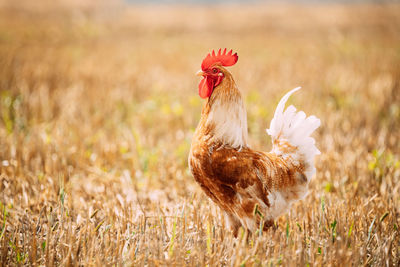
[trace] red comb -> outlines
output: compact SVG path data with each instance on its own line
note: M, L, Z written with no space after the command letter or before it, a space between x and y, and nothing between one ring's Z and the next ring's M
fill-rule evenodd
M221 64L223 66L230 66L234 65L237 61L238 57L237 53L236 53L232 55L232 50L230 50L227 54L226 51L226 47L222 53L221 54L221 49L219 49L217 54L216 55L214 49L211 54L209 53L204 59L201 65L201 67L203 71L207 69L213 65L217 63Z

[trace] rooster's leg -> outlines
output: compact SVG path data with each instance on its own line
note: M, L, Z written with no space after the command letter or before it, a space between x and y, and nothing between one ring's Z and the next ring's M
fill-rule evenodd
M231 213L225 212L225 221L227 225L231 230L234 236L237 237L239 229L242 226L239 220L235 215Z

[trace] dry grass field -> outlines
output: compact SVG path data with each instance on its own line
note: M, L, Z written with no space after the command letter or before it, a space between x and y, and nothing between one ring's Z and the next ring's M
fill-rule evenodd
M0 263L5 266L27 265L140 266L277 266L399 266L400 259L400 5L262 5L170 6L74 5L34 4L27 2L21 5L2 3L0 9ZM248 113L250 141L253 148L268 150L272 147L265 132L280 97L289 90L300 85L304 88L290 100L297 107L321 117L322 125L315 135L321 155L316 158L317 173L311 182L309 195L276 221L276 226L266 232L249 235L243 231L235 239L227 229L220 211L202 192L187 168L187 158L192 135L199 119L203 100L197 95L199 78L194 75L206 53L218 47L233 48L239 55L239 63L230 69L245 97Z

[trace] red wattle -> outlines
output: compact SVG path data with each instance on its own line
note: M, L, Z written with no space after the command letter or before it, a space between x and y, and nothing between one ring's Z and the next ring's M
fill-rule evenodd
M212 79L206 77L202 79L199 85L199 94L201 98L207 98L211 96L214 87L214 83Z

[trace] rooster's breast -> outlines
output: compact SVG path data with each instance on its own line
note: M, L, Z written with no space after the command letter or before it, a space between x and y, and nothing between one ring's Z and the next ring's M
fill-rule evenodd
M222 182L217 174L223 171L224 166L216 166L213 163L213 147L205 145L192 145L191 151L189 157L189 167L192 174L196 182L200 185L202 189L206 194L209 197L219 206L224 210L230 210L235 201L236 195L235 186L236 185Z

